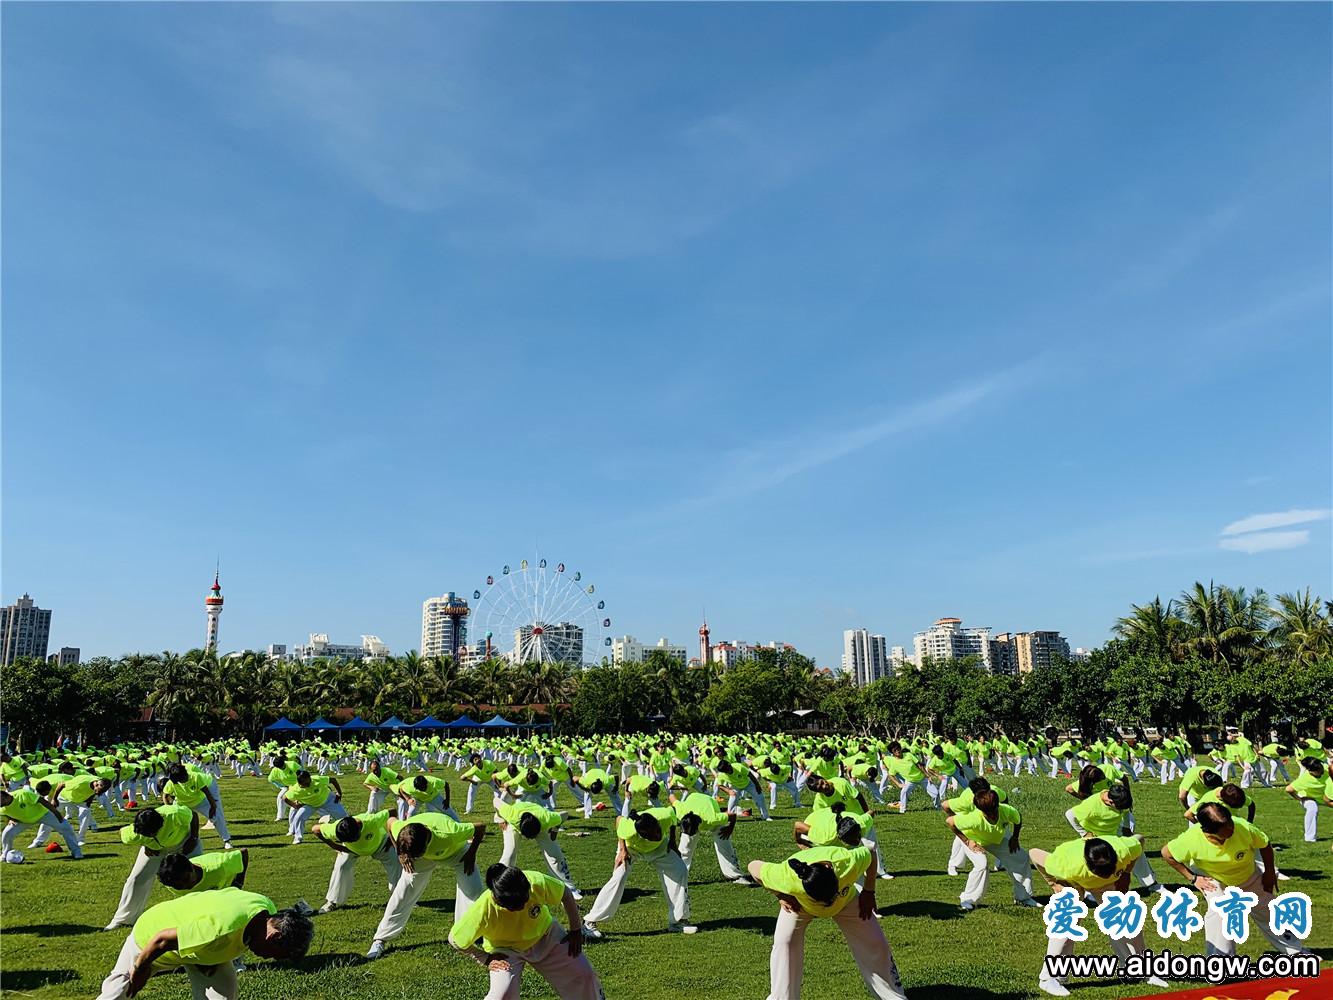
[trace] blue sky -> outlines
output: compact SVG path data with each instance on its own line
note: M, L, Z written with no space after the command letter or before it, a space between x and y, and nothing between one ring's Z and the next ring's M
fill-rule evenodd
M1329 594L1333 460L1330 328L1330 8L1316 5L729 6L9 5L3 8L3 598L26 591L55 611L52 640L93 654L199 646L214 557L222 559L224 649L375 632L397 651L418 645L421 599L451 589L469 593L503 565L540 552L595 581L618 633L691 642L705 606L716 638L787 641L835 665L844 627L866 626L901 644L942 614L998 629L1060 628L1077 645L1097 645L1128 606L1203 580Z

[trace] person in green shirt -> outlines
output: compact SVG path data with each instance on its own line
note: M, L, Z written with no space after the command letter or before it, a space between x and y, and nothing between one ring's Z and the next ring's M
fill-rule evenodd
M670 795L669 801L679 821L681 834L679 844L681 858L689 874L700 840L712 840L721 874L736 884L750 886L754 884L740 866L732 837L738 816L736 811L722 810L712 796L695 790L683 796Z
M1326 778L1326 768L1321 760L1307 758L1303 760L1297 776L1283 791L1302 804L1304 812L1304 841L1314 843L1317 839L1317 820Z
M576 901L570 889L559 880L545 874L498 863L488 867L485 879L486 889L450 931L449 940L454 947L467 954L488 970L490 979L489 997L510 998L519 996L524 968L530 964L549 984L560 1000L605 1000L597 975L583 952L583 927ZM557 904L563 906L570 928L567 935L550 910Z
M605 793L609 798L614 812L619 816L622 812L622 803L617 792L618 783L613 779L608 771L598 768L590 768L576 779L577 787L582 790L584 814L585 818L590 818L594 809L594 796ZM604 808L603 804L598 804L596 808Z
M833 919L846 940L869 995L880 1000L907 1000L892 953L877 918L873 879L865 878L873 865L872 850L863 845L857 847L831 846L807 848L776 864L756 860L749 864L749 872L756 882L779 898L779 909L770 958L770 997L774 1000L799 1000L802 988L806 931L815 918ZM856 891L857 881L865 879L864 890Z
M110 788L111 783L90 773L82 773L64 777L54 791L54 798L66 808L72 810L78 818L77 836L80 847L85 844L88 830L93 824L92 802ZM33 849L40 846L41 840L47 835L39 828L37 838L28 848Z
M571 891L576 899L582 899L582 894L574 884L565 855L557 840L557 836L564 818L563 814L526 801L508 802L497 796L493 802L497 821L502 830L503 848L500 859L503 864L512 866L517 858L519 837L534 842L541 851L551 872Z
M390 787L398 799L397 815L399 819L405 819L422 812L440 812L458 820L450 805L450 791L448 783L442 778L426 774L419 774L411 777L406 777Z
M327 913L346 903L355 885L355 864L358 858L365 857L374 858L384 869L391 894L402 873L396 846L388 834L389 810L384 809L342 818L335 823L329 822L322 823L315 828L315 837L335 851L336 855L324 904L318 913Z
M688 871L680 855L677 843L678 819L673 808L661 807L638 812L632 810L628 817L618 817L616 823L617 847L611 878L601 890L587 916L585 926L588 936L595 939L603 935L596 925L614 917L621 903L632 864L642 861L656 870L663 886L668 909L668 931L695 934L698 928L689 923Z
M104 979L98 1000L124 1000L139 993L153 975L184 967L194 995L198 1000L235 1000L238 993L237 972L233 962L249 951L262 958L296 960L306 955L315 931L311 919L296 909L279 910L269 897L237 888L224 888L213 891L187 894L151 907L137 919L124 944L112 972Z
M476 792L479 786L483 784L494 784L494 777L499 765L494 761L484 757L481 752L475 752L470 755L470 766L460 774L461 780L468 783L467 797L465 807L465 814L471 814L473 810Z
M342 789L336 777L310 774L309 770L298 771L297 782L286 789L285 798L291 810L288 831L293 838L293 844L302 844L307 820L313 816L327 816L338 820L348 815L345 807L342 803Z
M1163 860L1203 893L1209 905L1229 887L1235 886L1256 896L1258 900L1249 913L1250 926L1259 930L1275 948L1287 954L1297 954L1305 950L1299 939L1290 933L1274 935L1269 925L1269 908L1277 881L1274 851L1265 832L1232 814L1221 803L1209 803L1197 809L1197 823L1166 844L1160 853ZM1222 934L1222 918L1215 907L1208 905L1204 926L1209 954L1234 954L1236 945ZM1256 854L1263 860L1262 872L1255 865Z
M1255 803L1247 793L1238 785L1230 781L1208 791L1196 801L1195 805L1185 813L1185 819L1190 823L1196 822L1197 808L1209 802L1219 802L1230 810L1233 815L1243 815L1247 822L1253 823L1255 816Z
M17 863L18 852L14 850L14 844L20 833L30 825L36 825L39 833L39 839L45 839L52 834L58 834L65 840L71 860L80 860L83 856L80 842L71 826L54 803L31 787L21 787L13 791L0 789L0 815L5 819L5 826L0 839L0 855L7 863Z
M136 814L133 823L120 829L120 838L125 845L139 848L135 861L123 887L116 913L104 930L131 925L144 910L164 854L181 853L191 857L201 853L198 814L187 806L173 804L142 810Z
M962 814L974 810L974 794L993 788L988 779L980 776L974 776L960 794L952 799L946 799L940 805L946 816ZM959 874L959 868L967 858L965 843L961 838L953 837L951 841L951 849L946 870L948 875L955 876ZM995 792L999 801L1005 804L1008 796L1004 789L996 787Z
M1220 772L1216 771L1210 758L1190 766L1185 770L1178 785L1178 798L1183 809L1188 809L1193 806L1197 798L1211 787L1219 787L1222 783ZM1205 781L1204 775L1211 771L1218 779L1215 785L1209 786Z
M211 775L175 762L167 768L166 781L161 787L160 796L166 804L179 804L189 807L214 825L216 831L222 840L224 849L230 849L232 845L225 817L219 797L215 793L215 784Z
M402 934L414 907L428 886L435 869L441 865L453 868L455 875L455 920L459 919L482 891L482 881L476 865L477 851L486 831L486 823L463 823L439 813L422 813L402 821L389 817L387 830L394 843L402 873L393 889L367 955L368 959L377 959L384 954L386 943Z
M277 789L275 822L280 822L288 817L288 807L286 799L286 789L296 783L298 773L301 769L298 763L294 761L290 762L282 756L277 756L273 761L272 767L267 776L267 781Z
M1271 742L1264 745L1257 751L1258 757L1257 765L1262 782L1269 787L1273 787L1277 782L1279 770L1283 782L1290 782L1291 778L1287 769L1287 762L1291 754L1290 749L1276 742Z
M771 821L767 804L758 775L748 765L725 760L719 760L715 769L717 789L729 795L727 806L728 811L736 809L740 799L749 798L764 821Z
M206 891L229 887L243 888L249 860L248 848L199 855L193 859L177 853L165 855L158 872L158 880L169 889L182 893Z
M1075 889L1081 896L1090 896L1093 903L1100 904L1106 890L1129 892L1131 872L1143 857L1142 837L1133 836L1094 837L1068 841L1050 852L1034 849L1029 852L1032 863L1057 893L1066 887ZM1144 951L1142 932L1129 939L1110 939L1111 948L1123 964L1131 955ZM1047 957L1074 954L1074 940L1068 935L1048 935ZM1069 996L1069 989L1048 973L1044 960L1038 986L1042 991L1054 996ZM1169 984L1156 977L1147 979L1147 985L1164 989Z
M974 793L972 811L947 816L945 822L955 836L963 839L971 867L964 891L960 896L960 905L965 912L973 910L987 889L989 872L989 854L1011 877L1014 902L1019 905L1033 907L1041 906L1031 895L1031 865L1027 852L1020 845L1022 818L1018 810L1009 804L1001 804L994 789Z
M1076 833L1083 837L1097 837L1106 838L1133 833L1132 819L1133 797L1126 778L1122 778L1100 791L1092 794L1066 812L1066 818ZM1134 874L1149 891L1162 892L1165 888L1157 879L1145 855L1141 852L1134 866Z
M399 776L395 770L384 767L378 758L372 758L367 765L363 786L370 791L366 813L375 813L381 810L392 785L398 780Z

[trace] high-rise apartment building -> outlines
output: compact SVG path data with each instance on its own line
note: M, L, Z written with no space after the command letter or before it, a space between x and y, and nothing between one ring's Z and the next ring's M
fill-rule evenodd
M48 663L61 666L76 665L80 663L81 650L77 647L61 647L58 652L50 654L47 659Z
M850 629L843 632L844 648L842 659L842 670L857 686L864 686L874 681L891 675L885 637L881 635L872 635L865 629Z
M686 662L688 654L686 647L671 644L667 638L660 638L655 646L646 646L638 641L635 637L626 635L612 640L612 662L617 665L624 663L642 663L650 653L659 652L682 663Z
M29 594L25 593L14 604L0 608L0 665L9 665L20 657L46 658L50 632L51 610L38 608Z
M919 666L923 664L926 658L939 659L960 659L973 656L988 671L992 669L992 656L989 627L963 627L959 618L940 618L931 628L914 634L915 663Z
M583 663L584 631L581 626L567 622L550 624L540 622L530 625L524 625L514 630L514 648L510 660L515 664L537 662L557 662L578 665Z
M421 657L448 656L458 660L463 647L467 645L467 620L470 610L467 601L453 592L449 592L440 597L429 598L422 604L422 627L420 653Z

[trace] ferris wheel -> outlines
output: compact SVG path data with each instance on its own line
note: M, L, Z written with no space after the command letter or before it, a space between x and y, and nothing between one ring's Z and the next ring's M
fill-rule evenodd
M475 605L470 617L473 656L480 658L504 657L514 664L557 662L579 665L598 662L603 656L609 656L611 620L594 584L585 579L580 571L569 570L563 562L551 564L544 558L531 563L525 559L513 565L505 565L498 574L488 575L484 585L471 593Z

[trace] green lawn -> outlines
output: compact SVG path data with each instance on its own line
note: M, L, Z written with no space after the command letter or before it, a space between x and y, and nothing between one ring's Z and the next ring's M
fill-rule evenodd
M1042 995L1034 987L1045 941L1040 911L1014 907L1004 877L994 877L981 908L965 917L956 906L963 879L944 875L949 841L939 815L919 798L906 816L878 815L877 826L895 881L877 883L883 925L912 998L991 998L1005 1000ZM767 960L776 902L769 893L723 883L711 851L698 852L690 898L698 936L667 935L659 885L651 869L637 867L617 918L603 926L609 937L587 947L609 997L672 1000L762 998L767 994ZM104 932L132 857L117 837L120 821L102 821L102 830L90 835L85 862L30 851L24 866L0 865L0 987L8 993L46 998L93 997L123 943L124 931ZM439 876L386 958L369 964L362 959L387 896L378 865L363 860L351 906L317 919L316 943L299 970L255 961L241 977L242 997L478 998L485 993L485 972L447 946L453 891L452 880ZM227 777L220 783L236 846L252 850L247 888L266 893L285 906L302 897L316 907L323 901L333 853L313 839L293 847L273 819L273 793L265 781ZM1333 958L1333 860L1327 839L1311 846L1300 841L1300 809L1279 791L1259 789L1257 821L1280 846L1279 864L1315 902L1315 930L1308 944ZM863 995L851 956L832 922L818 921L807 939L805 998L832 1000ZM1027 777L1006 781L1025 817L1024 844L1050 848L1071 836L1062 814L1071 802L1055 781ZM564 847L580 887L594 890L607 879L614 849L610 816L604 811L586 823L578 813L565 829L590 835L564 838ZM777 861L791 851L790 822L800 814L787 803L771 824L749 819L737 826L736 843L743 864L756 857ZM1135 785L1136 813L1153 855L1182 825L1172 790L1147 782ZM1146 992L1129 984L1073 985L1075 997L1133 997ZM154 979L144 996L188 998L184 976ZM529 971L524 980L523 997L551 997L543 979ZM345 780L354 809L365 807L366 794L354 775ZM482 867L499 857L498 835L482 845ZM542 869L541 857L531 845L521 847L521 864ZM1262 938L1254 933L1242 951L1258 954ZM1095 930L1087 948L1110 951ZM215 833L205 833L205 850L220 847ZM1184 949L1203 951L1201 933ZM1149 948L1163 945L1149 927ZM1047 887L1037 878L1037 891L1044 901ZM1159 878L1170 870L1155 860ZM159 885L152 901L166 898Z

